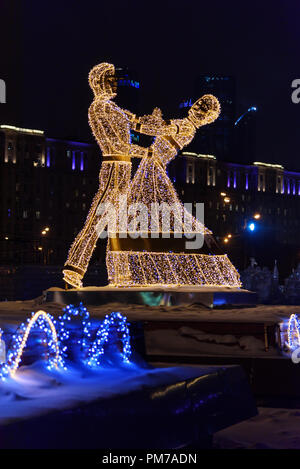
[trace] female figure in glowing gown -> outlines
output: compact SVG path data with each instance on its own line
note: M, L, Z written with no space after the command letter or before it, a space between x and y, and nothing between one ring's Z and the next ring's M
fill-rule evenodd
M84 227L72 244L64 270L64 278L67 283L75 287L80 287L82 278L87 268L98 237L96 227L101 216L96 213L100 202L111 202L118 209L118 196L127 194L128 204L142 202L148 207L153 202L164 202L175 205L184 214L184 209L166 173L166 164L177 155L177 151L191 141L198 127L213 121L217 118L219 111L218 101L213 96L205 96L195 103L186 119L174 120L167 124L162 118L160 111L155 109L152 115L138 118L133 114L118 107L112 100L115 96L114 65L104 63L93 68L89 76L89 83L95 94L94 100L89 110L89 122L103 155L103 160L99 177L99 189L94 199ZM240 286L239 277L235 269L226 256L222 255L211 256L212 239L209 231L196 219L188 215L194 231L205 234L205 248L201 252L185 251L182 242L176 249L175 241L150 239L109 238L107 248L107 267L110 284L119 286L134 285L217 285ZM130 128L143 133L156 136L154 144L148 149L130 144ZM133 180L130 185L131 157L141 157L142 161ZM170 248L174 248L172 252L168 252Z
M149 233L151 228L151 202L159 204L166 203L176 209L170 219L170 227L171 235L167 238L162 238L163 226L163 218L161 212L157 212L156 217L158 229L158 238L130 239L123 243L120 239L114 247L114 239L111 239L107 253L107 264L110 283L118 286L125 285L199 285L228 286L237 287L241 286L239 275L227 256L220 253L210 231L198 220L188 213L180 201L174 188L166 172L167 164L177 155L178 151L192 141L198 128L214 121L220 113L219 101L213 95L205 95L196 102L190 109L186 118L171 120L168 126L163 120L160 109L155 109L151 117L144 116L138 120L144 124L142 132L147 134L146 124L155 119L157 123L161 122L161 129L149 151L147 156L143 158L133 179L128 194L127 205L143 203L147 208L148 218L147 224ZM177 228L183 220L194 233L202 234L204 241L202 249L186 249L185 244L186 238L179 239L174 236Z

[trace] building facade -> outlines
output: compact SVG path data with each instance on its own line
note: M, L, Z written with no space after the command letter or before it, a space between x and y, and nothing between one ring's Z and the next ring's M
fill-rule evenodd
M0 264L63 264L72 241L82 227L98 185L98 176L101 160L100 152L96 144L50 138L41 130L25 129L7 125L0 125L0 198ZM270 264L275 260L285 256L290 265L297 265L299 255L300 173L286 170L283 166L258 162L247 165L218 160L214 155L183 151L169 165L168 172L182 201L192 203L195 208L198 201L204 203L205 225L212 230L217 239L239 268L245 267L252 255L263 264ZM105 261L105 243L99 243L93 261ZM254 223L253 234L249 229L250 223Z
M271 265L274 259L280 259L284 257L294 257L294 266L300 260L298 236L300 225L300 172L288 171L281 165L258 162L246 165L217 160L215 156L182 151L170 165L169 174L175 185L182 200L195 204L199 202L204 203L205 225L211 230L222 245L224 250L233 256L239 268L243 268L249 261L249 257L256 256L261 263ZM244 257L247 250L247 258Z
M0 263L6 263L21 264L25 263L52 264L64 262L69 247L74 237L81 228L98 185L97 171L99 171L100 159L96 145L80 142L47 138L43 131L19 128L12 126L0 125L0 163L1 173L0 240Z

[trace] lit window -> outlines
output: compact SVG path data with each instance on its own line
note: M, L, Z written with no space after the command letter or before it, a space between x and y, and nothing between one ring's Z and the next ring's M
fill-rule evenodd
M186 177L186 183L194 183L194 163L192 162L188 163L187 162Z

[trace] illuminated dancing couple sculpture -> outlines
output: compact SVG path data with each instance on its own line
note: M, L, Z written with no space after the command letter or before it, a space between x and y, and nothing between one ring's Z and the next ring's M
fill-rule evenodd
M184 208L166 172L167 164L177 155L178 151L192 141L198 128L217 119L221 109L218 101L213 95L206 95L199 99L190 109L186 118L164 122L160 110L156 108L151 115L140 117L118 107L113 100L116 95L117 82L114 66L106 62L94 67L89 74L89 82L95 96L89 110L89 123L102 152L103 158L99 176L99 189L93 200L85 225L71 246L63 272L65 282L74 288L80 288L99 235L99 227L108 214L99 207L113 207L122 219L125 199L129 226L137 226L139 216L131 214L127 207L140 207L142 203L147 209L146 228L143 222L143 236L138 237L122 232L119 226L108 238L106 260L109 284L116 287L137 286L222 286L237 287L241 285L238 273L226 255L219 253L211 232ZM201 248L186 249L186 239L176 229L183 220L193 234L201 234L204 243ZM155 137L154 142L148 149L131 143L130 130ZM173 209L169 216L169 234L164 233L164 213L158 209L155 213L155 229L153 230L153 206L157 207L166 204ZM131 181L131 161L133 157L142 159Z

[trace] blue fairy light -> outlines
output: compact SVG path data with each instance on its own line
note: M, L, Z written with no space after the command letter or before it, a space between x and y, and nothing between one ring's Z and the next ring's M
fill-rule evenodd
M104 345L108 343L110 335L112 329L116 330L116 331L119 336L123 346L123 349L121 353L122 358L125 363L129 363L129 358L131 355L130 334L129 329L129 325L127 322L127 318L119 312L113 312L109 315L106 315L104 320L97 331L95 339L89 348L86 361L86 365L93 367L99 367L101 364L101 359L104 353Z

